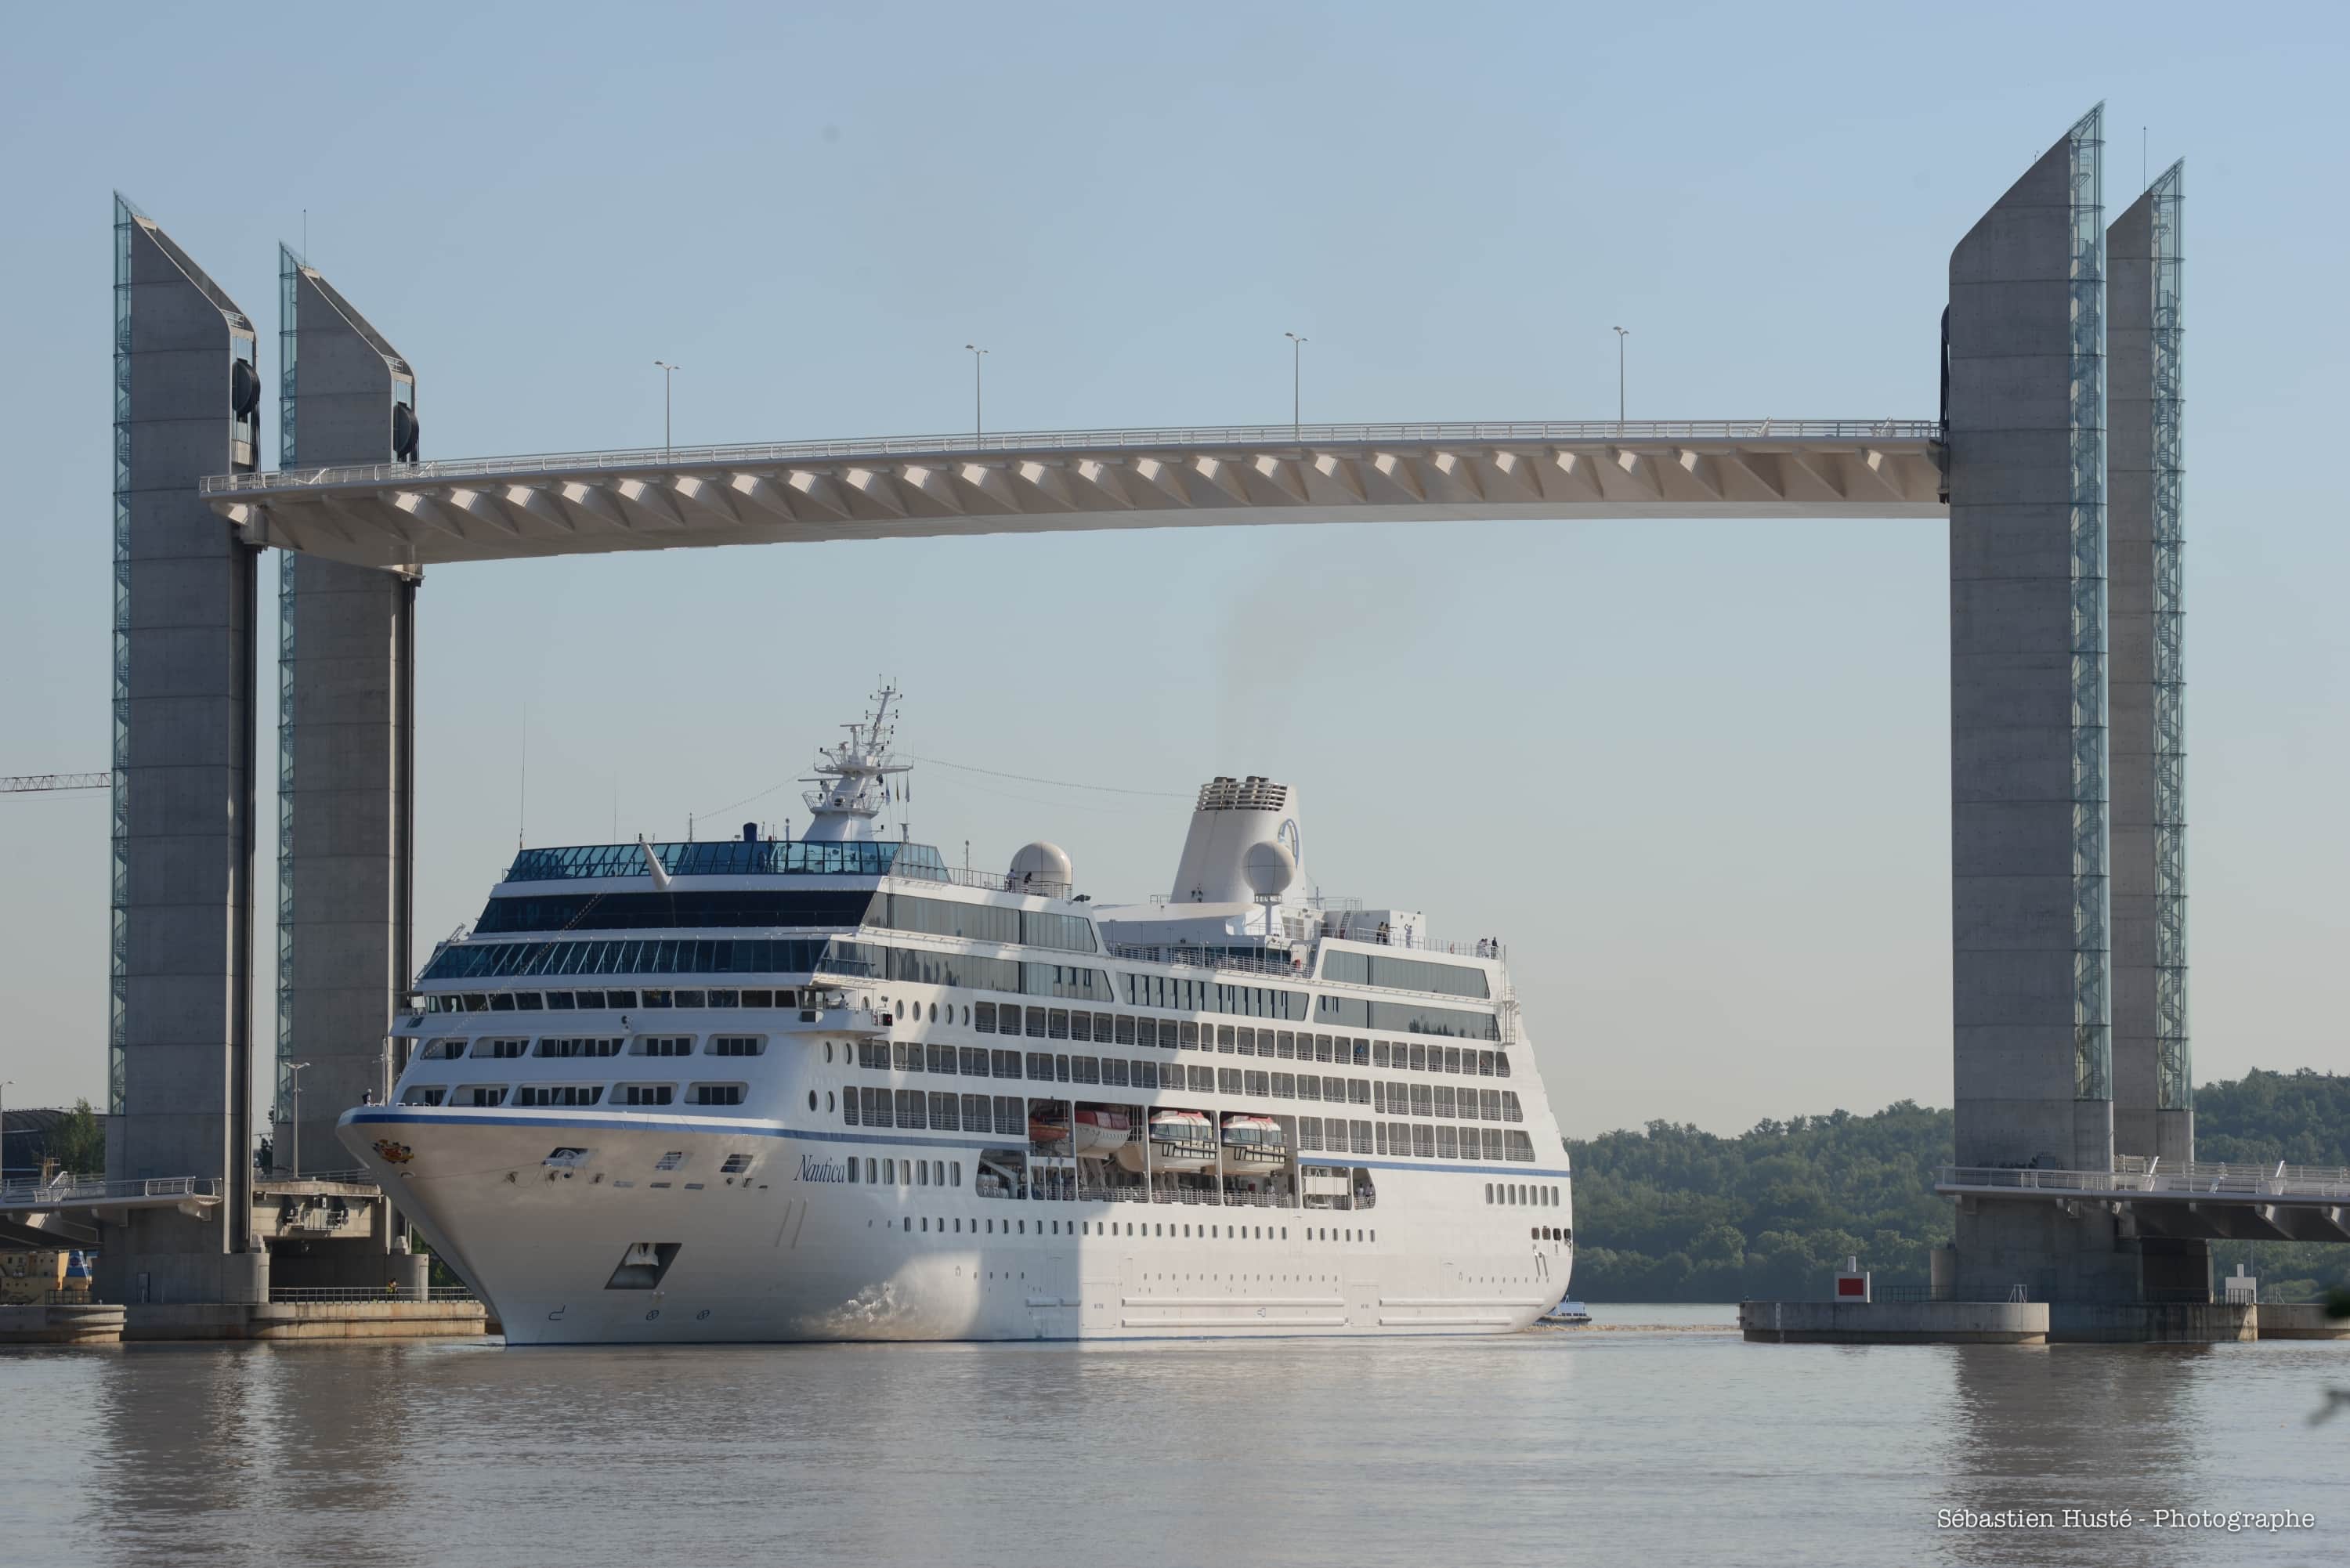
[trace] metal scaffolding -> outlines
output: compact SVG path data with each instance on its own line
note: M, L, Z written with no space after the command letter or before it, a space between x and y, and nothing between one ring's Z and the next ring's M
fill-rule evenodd
M2104 292L2106 258L2101 183L2102 111L2099 104L2067 133L2071 163L2070 509L2073 906L2075 1099L2112 1099L2106 660L2106 364Z
M2158 1110L2188 1110L2193 1104L2188 1006L2183 626L2182 571L2183 254L2183 161L2174 163L2151 186L2154 301L2152 343L2153 719L2157 1075Z

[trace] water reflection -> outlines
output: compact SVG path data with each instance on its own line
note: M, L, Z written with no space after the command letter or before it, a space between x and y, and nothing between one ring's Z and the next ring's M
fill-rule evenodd
M2157 1534L2145 1525L2157 1506L2178 1507L2199 1492L2192 1455L2209 1438L2186 1395L2195 1371L2215 1353L2209 1347L2125 1345L1975 1346L1945 1347L1955 1371L1946 1495L1936 1505L1983 1513L2022 1511L2054 1515L2057 1528L1953 1532L1936 1537L1947 1560L1972 1564L2074 1564L2112 1561L2115 1533L2086 1522L2065 1528L2066 1510L2084 1515L2131 1513L2137 1523L2126 1535L2155 1552L2186 1538Z
M1624 1563L1668 1559L1761 1565L1854 1562L2021 1564L2323 1562L2350 1511L2350 1428L2303 1425L2327 1379L2350 1381L2350 1347L1751 1347L1718 1333L1525 1335L1467 1341L518 1351L457 1344L136 1348L0 1354L0 1391L18 1426L0 1500L0 1541L40 1540L43 1565L271 1562L711 1568L731 1563L1249 1563L1278 1560L1420 1568L1450 1563ZM2158 1507L2306 1508L2332 1525L2314 1539L2073 1532L1938 1532L1933 1511Z

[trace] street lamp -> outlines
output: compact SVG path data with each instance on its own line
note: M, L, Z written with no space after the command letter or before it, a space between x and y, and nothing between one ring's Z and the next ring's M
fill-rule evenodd
M1293 342L1293 441L1299 441L1302 437L1300 389L1302 378L1302 346L1308 339L1292 332L1284 332L1284 336Z
M291 1135L290 1158L293 1179L299 1180L300 1103L301 1096L299 1073L311 1064L306 1061L285 1064L289 1079L289 1092L291 1102L290 1131Z
M665 459L670 456L671 450L671 389L674 372L682 368L656 359L655 366L664 370L664 452Z
M968 342L965 348L974 354L974 431L975 442L983 435L983 381L982 373L983 358L991 350Z
M1619 357L1619 404L1618 421L1620 427L1625 421L1625 341L1629 330L1617 325L1612 328L1618 337Z

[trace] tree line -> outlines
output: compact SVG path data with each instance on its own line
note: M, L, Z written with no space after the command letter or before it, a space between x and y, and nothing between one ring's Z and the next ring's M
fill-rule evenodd
M1847 1256L1857 1256L1881 1286L1926 1286L1930 1250L1952 1239L1954 1205L1932 1192L1935 1168L1952 1161L1952 1113L1904 1100L1868 1116L1844 1111L1762 1122L1733 1137L1665 1121L1570 1142L1577 1241L1573 1293L1597 1302L1719 1302L1820 1297ZM2197 1090L2197 1158L2350 1168L2350 1077L2303 1069L2290 1074L2254 1070L2240 1080L2206 1085ZM2217 1272L2230 1273L2240 1260L2263 1279L2263 1297L2316 1299L2327 1285L2350 1284L2350 1244L2214 1242Z

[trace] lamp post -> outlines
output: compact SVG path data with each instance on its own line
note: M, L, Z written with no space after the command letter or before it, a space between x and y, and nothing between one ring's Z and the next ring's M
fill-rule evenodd
M983 358L991 350L968 342L965 348L974 354L974 438L976 441L983 436Z
M1302 381L1302 346L1308 339L1292 332L1284 332L1284 336L1293 343L1293 441L1302 440L1301 399L1300 391Z
M674 372L682 368L656 359L655 366L664 370L664 450L665 460L671 454L671 390Z
M1620 427L1625 421L1625 340L1628 335L1628 329L1617 326L1612 328L1618 337L1619 358L1619 401L1618 422Z
M286 1064L289 1079L289 1092L291 1103L290 1132L291 1136L290 1159L293 1179L298 1180L301 1118L300 1106L301 1093L299 1073L311 1064L307 1062L294 1062Z

